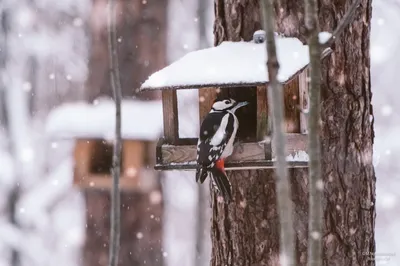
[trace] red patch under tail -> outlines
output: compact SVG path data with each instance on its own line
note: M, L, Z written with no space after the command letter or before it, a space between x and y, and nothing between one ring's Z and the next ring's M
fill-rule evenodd
M224 164L224 159L220 159L216 161L216 168L220 170L225 174L226 174Z

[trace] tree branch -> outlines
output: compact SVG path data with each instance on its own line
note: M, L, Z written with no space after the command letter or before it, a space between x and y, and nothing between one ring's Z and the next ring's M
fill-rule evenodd
M337 27L336 28L333 32L331 37L322 45L322 50L326 49L327 48L331 48L340 35L348 25L354 21L357 9L359 6L361 2L361 0L354 0L353 4L352 4L343 17L339 22Z
M207 199L206 195L209 194L208 187L203 184L196 184L198 193L197 215L196 234L196 242L195 259L194 266L200 266L205 265L205 249L204 251L205 237L204 232L208 230L206 220L207 222ZM202 0L197 0L198 7L197 8L198 26L198 30L199 44L198 49L203 49L209 47L210 45L207 38L207 18L206 13L208 6L209 2Z
M276 53L275 34L275 21L273 4L273 0L261 0L263 23L266 34L266 48L268 56L267 66L269 79L268 98L268 103L271 109L273 133L272 140L276 148L276 154L277 158L276 165L276 184L277 206L279 211L280 223L280 260L282 265L295 265L293 217L290 183L288 178L287 165L285 154L286 139L284 133L284 111L283 90L282 85L278 82L277 77L279 69L279 64Z
M320 105L321 69L321 45L319 42L319 32L320 30L318 16L318 6L316 0L305 0L305 23L307 30L310 34L308 39L310 59L311 87L310 85L310 100L308 120L308 140L309 162L309 215L308 260L308 266L317 266L322 265L322 247L321 243L322 229L322 196L323 188L321 167L320 122Z
M119 73L119 66L117 52L116 14L115 9L115 0L109 0L108 21L107 25L108 31L109 69L110 73L111 87L112 87L116 110L115 116L116 120L115 129L115 136L113 148L113 156L111 173L113 180L113 184L111 202L111 220L109 253L109 266L118 266L118 259L120 244L120 194L119 181L120 175L121 153L122 148L121 129L121 87Z

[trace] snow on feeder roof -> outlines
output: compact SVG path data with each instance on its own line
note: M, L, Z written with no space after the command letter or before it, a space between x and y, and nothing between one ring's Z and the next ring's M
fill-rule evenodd
M218 46L188 53L180 59L170 65L151 75L142 85L141 90L162 89L178 89L191 88L214 87L251 86L256 86L268 83L268 78L266 66L267 57L266 52L265 43L245 42L227 42L222 43ZM309 63L309 54L308 45L304 45L299 39L286 37L276 36L277 55L280 65L280 69L278 75L278 80L283 83L290 81L295 75L303 70Z
M94 138L113 139L115 130L115 105L113 101L108 99L99 100L97 104L91 104L84 102L68 103L54 109L48 116L46 127L46 131L51 137L64 139L89 138ZM122 100L121 106L122 138L126 139L149 140L156 140L162 133L163 125L161 101L148 101Z

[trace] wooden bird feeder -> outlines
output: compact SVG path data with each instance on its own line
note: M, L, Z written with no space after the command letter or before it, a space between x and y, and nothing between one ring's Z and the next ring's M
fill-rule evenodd
M86 189L112 189L112 178L110 172L112 166L113 146L112 140L115 132L115 107L113 101L102 101L96 105L80 103L67 104L56 109L50 115L47 129L48 133L57 139L74 139L74 174L73 181L76 186ZM144 190L151 189L156 181L156 173L153 169L155 162L154 150L156 146L157 140L162 133L162 122L161 118L162 109L160 101L146 102L122 100L122 152L120 186L122 190Z
M272 168L274 164L274 153L275 149L271 143L271 131L267 98L268 80L266 65L266 53L265 43L243 42L223 42L218 46L189 53L177 61L153 74L143 84L140 90L162 90L162 96L164 127L164 137L158 141L156 152L156 169L163 170L194 170L196 166L196 148L197 138L180 138L178 132L177 89L198 89L199 95L199 118L201 122L209 111L215 98L219 95L231 97L238 101L249 101L249 105L238 110L237 114L240 124L237 136L240 144L236 146L233 153L227 160L225 165L227 170L259 168ZM279 81L283 84L285 112L285 124L287 140L287 158L289 167L308 167L307 142L307 120L305 112L300 111L308 109L308 93L307 70L309 62L308 47L295 38L287 38L276 36L278 60L280 64Z

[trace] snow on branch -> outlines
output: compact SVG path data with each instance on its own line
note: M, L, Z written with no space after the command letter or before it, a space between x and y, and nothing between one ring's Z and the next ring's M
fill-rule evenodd
M346 27L354 21L357 9L359 6L361 2L361 0L354 0L353 4L352 4L343 17L339 22L337 28L333 31L332 35L329 39L322 43L322 49L331 48L332 46L342 33Z
M295 237L293 225L293 209L292 205L290 184L288 176L286 157L285 158L286 142L283 126L284 116L284 105L282 85L279 82L277 77L280 67L277 56L274 28L275 22L273 0L261 0L262 9L263 25L266 32L266 48L268 56L267 65L269 80L268 99L268 103L271 107L272 125L272 139L273 143L276 148L276 154L277 160L275 164L276 180L277 209L279 213L280 229L280 260L282 265L295 265Z

